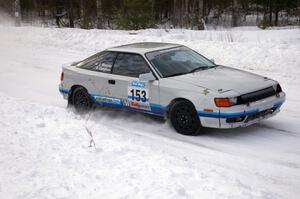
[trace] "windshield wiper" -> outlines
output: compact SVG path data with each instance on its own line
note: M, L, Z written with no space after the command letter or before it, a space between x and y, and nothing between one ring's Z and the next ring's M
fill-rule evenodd
M204 66L198 67L190 71L189 73L193 73L199 70L204 70L216 67L217 65L213 66Z
M198 67L188 72L185 73L181 72L183 73L177 73L166 76L163 77L172 77L176 76L183 75L195 72L199 70L204 70L212 68L219 66L217 65L213 66L204 66Z
M188 74L186 73L174 73L176 74L172 74L164 77L172 77L182 75Z

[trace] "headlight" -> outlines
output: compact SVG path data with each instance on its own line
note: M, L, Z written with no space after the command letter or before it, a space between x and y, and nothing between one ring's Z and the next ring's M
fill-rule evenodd
M229 107L237 104L237 97L233 97L231 98L215 98L214 100L217 107Z

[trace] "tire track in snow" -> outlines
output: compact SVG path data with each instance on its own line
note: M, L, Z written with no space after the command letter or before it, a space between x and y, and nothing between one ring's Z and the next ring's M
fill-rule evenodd
M109 110L109 107L104 107L104 112L100 109L95 111L95 114L91 118L95 126L99 122L104 125L121 133L125 132L130 135L134 135L139 137L143 137L143 139L151 139L154 143L158 142L164 144L166 144L181 150L193 152L197 154L209 154L212 156L219 156L223 158L227 155L229 160L232 160L236 158L244 159L246 161L254 162L258 160L263 164L266 162L280 164L281 166L298 169L299 164L291 162L286 162L274 159L271 156L269 157L258 156L256 152L251 151L250 153L246 150L240 148L239 150L233 150L227 146L222 144L223 139L215 139L215 136L228 137L225 139L232 139L233 143L235 141L232 135L242 134L246 135L249 131L260 132L264 132L267 127L260 127L260 125L255 125L252 127L228 130L208 129L206 134L197 136L184 136L176 133L175 131L168 122L159 122L150 116L138 113L134 113L125 110L120 112L122 116L115 118L119 111L116 109ZM135 123L142 123L143 130L136 130ZM132 113L134 116L131 121L124 123L122 118L130 118ZM270 129L272 133L283 134L278 129ZM204 143L208 138L211 139L216 143L210 144L213 142ZM124 125L117 125L120 121ZM202 138L206 138L203 141ZM246 130L247 132L242 132ZM220 143L220 146L217 144Z

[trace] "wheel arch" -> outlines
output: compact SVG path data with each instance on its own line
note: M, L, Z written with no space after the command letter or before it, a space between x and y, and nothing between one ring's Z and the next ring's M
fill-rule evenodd
M201 121L194 103L190 100L185 98L180 97L174 99L169 103L168 108L167 116L175 130L179 133L185 135L198 135L202 126ZM185 122L180 122L180 120L183 121L185 120ZM194 109L194 113L192 109ZM183 110L183 112L179 111ZM178 118L178 114L180 115ZM187 112L185 111L188 110Z
M195 106L193 102L190 100L186 98L182 97L179 97L174 99L167 105L166 110L166 116L168 119L170 111L175 103L179 101L185 101L191 103L196 111L197 111Z
M86 90L87 94L88 92L88 91L84 86L80 85L75 85L71 86L71 87L68 94L68 103L72 105L73 103L73 98L72 100L73 93L75 89L80 87Z

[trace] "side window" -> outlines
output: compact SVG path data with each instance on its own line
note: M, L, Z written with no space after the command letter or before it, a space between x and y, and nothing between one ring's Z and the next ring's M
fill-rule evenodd
M112 52L102 52L104 53L96 54L96 56L92 56L90 60L86 61L86 63L85 63L78 67L85 69L97 71L101 72L110 73L111 71L112 66L117 54L118 53Z
M137 77L141 74L150 72L150 68L149 67L143 58L139 55L131 54L121 53L119 54L118 54L117 58L113 67L113 69L112 73L114 74L128 76L133 77Z

